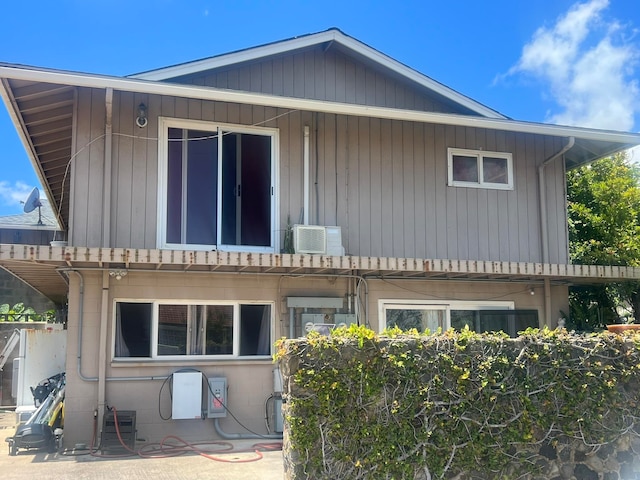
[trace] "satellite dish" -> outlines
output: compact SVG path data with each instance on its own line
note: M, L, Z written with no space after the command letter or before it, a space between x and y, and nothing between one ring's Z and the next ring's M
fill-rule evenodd
M38 225L43 225L41 218L41 208L42 204L40 198L38 187L34 187L24 204L24 212L28 213L32 212L35 208L38 208L38 213L39 217L38 221Z

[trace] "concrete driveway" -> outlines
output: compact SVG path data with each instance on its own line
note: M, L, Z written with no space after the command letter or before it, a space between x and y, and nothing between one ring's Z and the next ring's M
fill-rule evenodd
M12 413L0 413L0 475L3 480L31 480L39 478L107 480L118 478L134 480L142 479L165 480L195 480L199 479L234 480L282 480L284 476L283 455L279 444L268 443L262 444L255 441L229 441L233 449L223 451L222 447L214 445L205 448L210 452L208 457L190 452L167 458L144 458L139 456L121 457L100 457L71 452L53 453L36 450L19 450L17 456L10 456L8 446L3 439L14 435Z

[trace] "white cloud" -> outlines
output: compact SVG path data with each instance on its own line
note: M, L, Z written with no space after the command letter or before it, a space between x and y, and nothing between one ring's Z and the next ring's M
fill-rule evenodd
M626 38L628 27L623 26L614 19L605 19L602 14L609 4L609 0L591 0L584 3L576 3L550 27L541 27L535 33L531 41L524 47L518 63L511 68L507 74L512 76L520 74L530 75L548 85L550 95L559 107L558 111L550 111L546 121L560 124L629 131L634 129L635 116L640 110L640 88L637 80L633 78L640 53L640 49L632 37Z
M18 181L13 184L6 181L0 181L0 202L3 206L16 207L16 209L22 209L21 202L25 201L30 193L33 189L33 186L28 185L24 182Z

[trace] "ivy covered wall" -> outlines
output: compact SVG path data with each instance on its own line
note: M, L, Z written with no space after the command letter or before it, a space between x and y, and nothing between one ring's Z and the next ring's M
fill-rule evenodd
M530 330L514 340L501 335L451 331L441 335L421 335L390 330L382 337L362 327L353 326L348 329L337 329L329 336L311 335L306 338L279 341L276 357L284 377L285 467L287 479L473 479L592 479L623 480L640 477L640 335L621 336L608 333L586 336L559 330Z

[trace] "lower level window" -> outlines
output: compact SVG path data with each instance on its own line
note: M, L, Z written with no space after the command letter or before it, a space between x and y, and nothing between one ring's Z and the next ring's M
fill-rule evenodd
M414 329L420 332L428 331L435 334L438 330L443 331L447 329L446 309L440 306L395 305L390 305L386 310L386 323L387 327L397 327L404 331Z
M487 332L497 332L502 331L513 337L517 336L519 332L523 331L530 327L535 328L539 328L538 314L537 310L455 310L451 312L451 327L460 330L467 326L472 330L480 333Z
M116 317L114 354L115 358L144 357L148 358L189 357L227 357L268 356L271 352L271 305L267 304L228 303L222 304L199 304L152 302L132 302L120 301L115 304Z
M458 301L447 304L424 304L417 302L381 301L382 330L392 327L397 327L403 330L415 329L420 332L428 331L434 333L452 328L460 330L466 327L473 331L480 332L504 332L513 337L529 327L539 328L538 314L537 310L515 310L512 302L464 302Z

